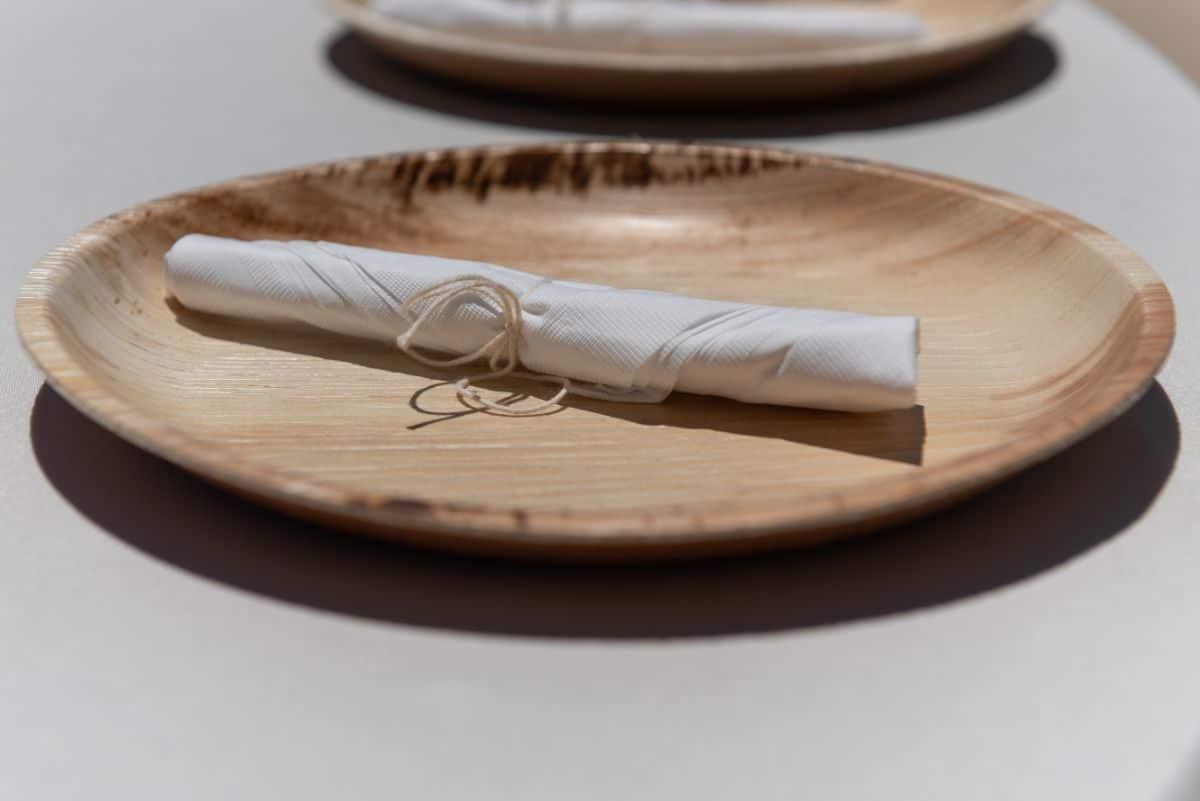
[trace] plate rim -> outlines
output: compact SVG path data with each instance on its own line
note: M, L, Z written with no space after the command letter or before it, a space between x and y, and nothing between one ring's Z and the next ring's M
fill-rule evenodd
M1032 26L1055 6L1059 0L1022 0L1022 4L1000 23L951 36L937 35L919 39L848 45L820 50L774 51L746 54L722 54L640 53L610 50L574 50L547 45L510 42L484 36L435 29L399 20L372 9L360 0L322 0L329 12L360 33L448 54L469 53L473 57L545 67L583 69L630 74L665 72L703 74L743 74L787 72L880 65L903 60L924 58L980 48L1007 39Z
M18 294L15 317L20 342L51 387L88 418L131 443L223 487L300 516L367 534L466 552L564 559L633 559L733 553L819 542L914 517L976 492L1056 454L1117 418L1149 389L1171 350L1176 331L1175 305L1163 280L1139 255L1107 233L1067 213L1011 193L951 177L876 161L767 146L632 141L558 142L404 151L378 156L338 160L223 181L145 202L95 221L41 258L27 275ZM51 300L54 287L76 267L71 264L99 237L198 197L262 187L276 181L410 158L434 159L554 152L567 150L672 155L743 155L859 172L925 184L1036 217L1102 254L1128 281L1134 294L1126 308L1141 305L1141 322L1131 354L1088 403L1067 417L1055 418L1015 440L913 472L878 480L867 480L823 494L824 510L806 509L813 499L746 504L728 500L580 512L558 507L525 508L363 492L302 476L232 452L176 427L110 393L73 355L52 321Z

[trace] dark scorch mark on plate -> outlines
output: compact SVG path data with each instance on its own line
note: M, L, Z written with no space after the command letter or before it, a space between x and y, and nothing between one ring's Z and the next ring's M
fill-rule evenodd
M535 192L546 189L583 193L597 183L610 187L643 188L655 184L702 183L706 181L742 177L786 167L803 167L809 162L805 156L785 157L755 151L733 150L698 150L692 154L685 148L658 149L654 147L631 149L583 147L575 149L563 148L524 149L504 152L468 151L402 156L392 167L392 180L407 206L419 190L435 193L457 189L471 192L479 202L484 202L494 188Z

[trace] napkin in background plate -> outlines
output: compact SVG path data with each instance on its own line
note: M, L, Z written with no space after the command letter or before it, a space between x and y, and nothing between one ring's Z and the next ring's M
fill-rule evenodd
M718 0L372 0L375 10L410 23L441 29L517 33L537 33L564 36L633 39L664 39L702 36L737 37L786 37L809 40L884 40L916 38L927 31L918 15L901 11L781 2L722 2Z

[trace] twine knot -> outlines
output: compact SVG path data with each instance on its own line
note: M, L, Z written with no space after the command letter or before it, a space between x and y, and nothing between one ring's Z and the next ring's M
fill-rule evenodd
M396 338L397 347L408 356L428 366L443 369L464 365L485 358L490 372L457 379L454 384L457 396L466 405L480 407L509 416L526 416L540 414L558 405L570 390L570 379L519 371L519 347L523 325L521 299L509 288L483 276L469 275L440 282L408 298L398 311L405 315L422 301L429 301L406 330ZM495 336L474 351L457 357L437 358L420 353L412 344L412 339L421 328L453 302L463 298L478 298L490 307L498 308L502 326ZM517 409L485 399L472 382L506 377L512 376L559 384L561 388L553 397L535 406Z

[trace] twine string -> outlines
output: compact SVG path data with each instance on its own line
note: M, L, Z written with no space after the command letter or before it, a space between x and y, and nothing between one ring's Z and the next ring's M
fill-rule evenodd
M440 369L452 368L485 359L490 372L458 378L454 383L457 396L464 404L510 416L527 416L541 414L559 405L572 387L568 378L519 371L519 347L523 326L520 299L511 289L483 276L472 275L449 279L429 287L407 299L400 307L400 313L406 315L423 302L428 301L405 331L396 338L397 347L408 356L423 364ZM453 302L470 298L480 299L486 306L498 309L502 327L496 335L471 353L442 359L422 353L412 343L413 337ZM562 387L553 397L534 406L515 408L488 400L472 383L508 376L558 384Z

